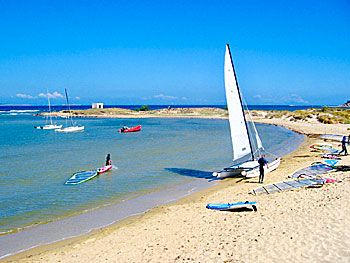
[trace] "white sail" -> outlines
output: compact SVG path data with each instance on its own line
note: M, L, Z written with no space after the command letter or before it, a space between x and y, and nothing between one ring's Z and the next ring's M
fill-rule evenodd
M220 171L213 172L213 176L220 178L238 175L243 175L247 177L254 177L259 175L259 165L257 159L261 154L260 150L263 150L263 146L253 121L248 110L248 112L252 126L249 133L248 128L247 121L244 114L243 103L243 98L239 88L228 43L226 47L224 71L225 73L225 80L226 98L228 106L232 145L233 149L233 157L234 165L223 169ZM266 173L276 169L280 163L280 158L279 158L269 163L269 169L266 169ZM246 157L251 157L247 161ZM244 157L246 158L239 160L239 159Z
M233 159L234 161L247 155L251 154L252 150L250 144L244 114L240 97L238 85L234 69L230 52L228 44L227 46L226 44L225 63L224 68L225 80L226 98L228 107L230 128L231 132L231 136L233 149Z

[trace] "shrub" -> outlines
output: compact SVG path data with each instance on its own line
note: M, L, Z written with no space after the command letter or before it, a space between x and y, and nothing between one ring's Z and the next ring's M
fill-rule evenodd
M329 110L329 108L325 106L320 110L323 112L327 112L325 111Z
M320 123L329 124L335 124L340 122L336 119L337 118L327 116L325 115L320 115L317 117L318 121L322 122Z
M148 105L143 105L142 107L141 105L140 111L150 111L150 109Z

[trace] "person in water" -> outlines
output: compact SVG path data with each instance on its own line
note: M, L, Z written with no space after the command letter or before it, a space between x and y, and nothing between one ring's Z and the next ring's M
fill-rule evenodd
M268 169L268 161L265 159L265 155L261 155L263 156L258 160L259 166L260 175L259 176L259 183L263 183L264 177L264 168L265 164Z
M106 166L113 164L112 163L110 155L110 153L108 153L106 159Z
M342 142L342 149L339 153L339 155L344 152L344 155L348 155L347 149L346 146L346 142L347 144L346 140L346 136L343 136L342 140L341 144Z

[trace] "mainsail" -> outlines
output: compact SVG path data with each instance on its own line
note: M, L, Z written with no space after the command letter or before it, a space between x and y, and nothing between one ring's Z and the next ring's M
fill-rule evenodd
M238 85L229 47L228 43L226 46L225 61L224 70L225 80L226 98L228 106L230 128L231 132L231 136L233 149L233 162L252 153L252 148L250 140L248 133L248 128L246 122L240 94ZM254 159L254 156L251 157Z
M233 165L220 171L213 172L213 176L218 177L225 177L239 174L244 175L247 177L255 177L259 175L259 165L257 159L260 157L263 147L257 131L249 112L247 110L250 119L250 123L247 122L243 106L243 101L244 101L239 88L231 56L229 45L226 46L224 70L226 97L228 108L233 154ZM280 158L270 162L265 172L266 173L277 168L280 163Z

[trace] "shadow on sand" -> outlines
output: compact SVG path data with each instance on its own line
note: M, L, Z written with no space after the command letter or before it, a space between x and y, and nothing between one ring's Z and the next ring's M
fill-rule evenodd
M207 179L210 181L217 180L221 180L221 178L214 177L211 172L197 170L182 168L165 168L165 170L182 175L196 178Z
M338 166L334 166L336 167L338 171L350 171L350 166L348 165L340 165Z
M258 208L253 209L255 208L244 207L242 208L233 209L231 210L227 210L227 212L248 212L255 211L256 213L257 209Z

